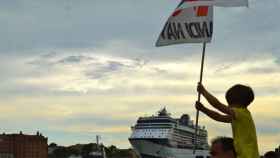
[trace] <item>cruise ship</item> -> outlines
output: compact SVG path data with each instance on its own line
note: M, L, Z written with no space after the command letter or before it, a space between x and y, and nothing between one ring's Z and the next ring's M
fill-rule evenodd
M195 154L193 154L195 134L195 127L193 123L188 114L184 114L179 118L172 118L165 108L161 109L156 116L142 117L138 118L137 123L131 127L132 133L129 140L133 148L137 154L141 158L209 158L209 149L207 132L205 127L198 127L198 133L196 146L196 150Z

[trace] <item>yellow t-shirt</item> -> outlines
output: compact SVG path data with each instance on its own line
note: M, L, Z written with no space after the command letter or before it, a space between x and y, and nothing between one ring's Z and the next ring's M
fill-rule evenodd
M260 158L259 154L257 140L255 125L250 112L247 108L232 108L234 112L235 116L235 119L233 119L232 124L232 130L234 142L234 146L237 154L237 158Z

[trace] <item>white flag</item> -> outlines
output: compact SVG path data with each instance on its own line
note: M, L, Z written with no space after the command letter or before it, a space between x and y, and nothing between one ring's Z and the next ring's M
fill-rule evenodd
M191 7L182 9L180 8L183 3L181 2L169 18L164 27L156 43L156 46L163 46L175 44L186 43L195 43L210 42L211 40L213 29L213 6L203 6Z
M244 6L248 7L248 0L182 0L181 2L180 9L182 9L197 6L211 6L228 7L240 7ZM179 9L178 7L177 9Z
M168 19L156 43L156 46L163 46L175 44L186 43L195 43L210 42L212 37L213 27L213 6L228 7L233 7L248 6L248 0L182 0L170 17Z

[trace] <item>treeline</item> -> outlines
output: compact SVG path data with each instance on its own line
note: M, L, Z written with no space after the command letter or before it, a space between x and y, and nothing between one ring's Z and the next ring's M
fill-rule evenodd
M94 143L84 144L78 144L66 147L62 146L58 146L57 144L53 143L51 143L48 148L48 158L69 158L73 157L73 158L77 157L86 158L96 158L89 153L95 152L99 150L97 146L98 145ZM106 155L107 158L137 158L136 154L135 153L132 149L118 149L116 146L112 145L108 147L100 145L102 146L99 147L104 147L104 148Z

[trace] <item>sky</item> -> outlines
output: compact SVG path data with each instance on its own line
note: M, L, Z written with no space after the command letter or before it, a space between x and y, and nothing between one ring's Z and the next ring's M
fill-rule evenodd
M101 141L106 145L115 145L120 148L130 148L128 138L131 133L130 127L134 125L138 117L152 115L165 106L173 117L179 117L184 113L188 113L194 120L196 111L194 105L197 98L196 86L199 78L200 63L202 44L185 44L157 48L154 46L158 36L165 22L179 2L178 0L124 0L120 1L98 0L58 0L10 0L0 2L0 112L0 132L34 134L39 131L48 138L49 143L54 142L60 145L66 145L95 142L95 135L101 135ZM279 47L280 25L278 14L280 0L269 0L263 1L249 0L250 8L214 8L214 32L212 42L207 45L203 82L206 88L225 103L224 94L228 88L237 83L249 85L254 89L256 97L254 102L249 108L255 121L261 154L280 145L280 112L279 108L280 98L280 51ZM231 128L229 124L218 123L201 114L198 122L208 129L209 141L217 136L231 136Z

